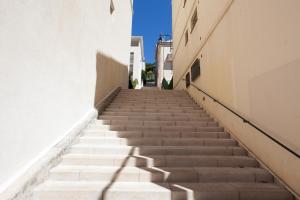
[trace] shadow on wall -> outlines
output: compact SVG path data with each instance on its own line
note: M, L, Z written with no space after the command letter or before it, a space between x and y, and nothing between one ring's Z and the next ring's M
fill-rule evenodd
M122 64L114 59L102 53L98 52L96 55L96 86L95 93L94 106L98 109L100 103L101 103L105 96L106 96L111 92L118 87L127 88L128 86L128 68L126 65Z

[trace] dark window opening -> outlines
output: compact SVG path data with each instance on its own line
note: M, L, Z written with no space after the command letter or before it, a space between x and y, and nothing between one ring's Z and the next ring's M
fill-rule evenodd
M187 73L185 78L186 82L186 87L187 89L190 85L190 73Z
M130 64L129 73L133 73L134 57L134 52L130 52Z
M184 0L183 9L185 7L187 0Z
M196 8L193 15L191 19L191 33L193 31L198 20L197 12L197 8Z
M185 45L187 45L189 38L189 36L188 29L185 34Z
M115 9L115 7L113 1L113 0L111 0L110 3L110 14L114 14L113 13Z
M197 59L196 60L193 64L191 68L191 79L193 83L200 75L200 61L201 60Z

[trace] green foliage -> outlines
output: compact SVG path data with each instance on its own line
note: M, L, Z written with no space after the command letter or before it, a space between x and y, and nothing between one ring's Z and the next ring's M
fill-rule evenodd
M138 80L136 78L135 80L130 82L132 82L133 89L135 89L138 83Z
M173 76L169 84L168 82L167 82L165 78L163 78L162 83L162 89L167 90L172 90L173 88Z
M149 71L148 73L147 71L147 80L146 78L147 82L151 82L155 81L155 73L153 71Z
M162 83L162 89L168 90L169 89L169 85L165 78L163 78Z
M155 80L155 74L156 76L155 69L155 63L147 63L146 66L146 71L145 69L146 73L146 81L149 82L154 82Z
M173 90L173 76L169 84L169 90Z
M133 87L131 78L129 76L129 80L128 87L130 89L135 89Z
M144 86L146 84L147 80L147 74L145 70L142 70L141 74L141 78L143 82Z
M153 71L154 71L155 65L155 63L146 63L146 72Z

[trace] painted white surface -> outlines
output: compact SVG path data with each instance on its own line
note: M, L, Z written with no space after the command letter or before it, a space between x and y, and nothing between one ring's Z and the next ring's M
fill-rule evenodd
M132 38L132 42L131 46L130 51L134 53L133 67L133 71L132 80L138 79L138 83L135 89L140 89L143 87L143 83L141 77L142 70L145 70L144 51L143 38L142 36L133 36ZM137 43L135 44L133 46L133 43Z
M168 83L170 82L173 76L173 71L172 62L168 61L168 59L167 58L169 54L172 54L172 49L168 44L167 46L160 44L158 44L156 55L157 55L156 59L157 67L157 86L161 89L163 77L164 78L166 79Z
M110 0L75 1L59 0L33 0L29 1L11 0L0 0L0 107L1 111L0 118L0 192L18 175L43 152L47 150L87 113L93 110L95 90L96 70L96 55L98 51L111 57L121 63L128 65L132 12L131 0L114 0L115 11L111 16L110 11Z

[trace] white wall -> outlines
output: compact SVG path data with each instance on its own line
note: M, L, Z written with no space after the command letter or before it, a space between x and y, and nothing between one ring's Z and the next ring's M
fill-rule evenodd
M131 46L130 52L133 52L134 54L133 69L133 73L132 80L134 81L136 78L138 81L138 83L135 89L141 89L143 87L143 83L141 78L141 74L142 70L145 70L145 67L144 56L142 52L145 50L141 49L144 47L140 44L142 43L140 41L138 46Z
M65 0L33 0L29 1L15 0L0 0L0 111L0 192L35 159L39 156L60 138L86 114L93 111L96 79L96 54L100 53L128 67L132 9L130 0L114 0L115 12L111 16L109 8L110 0L91 0L87 1Z
M162 85L162 81L164 77L169 83L173 75L173 71L168 70L164 70L169 68L171 67L165 65L169 65L169 61L168 63L167 60L168 55L172 53L170 46L167 46L159 45L157 51L157 71L158 69L157 76L157 85L160 89Z

